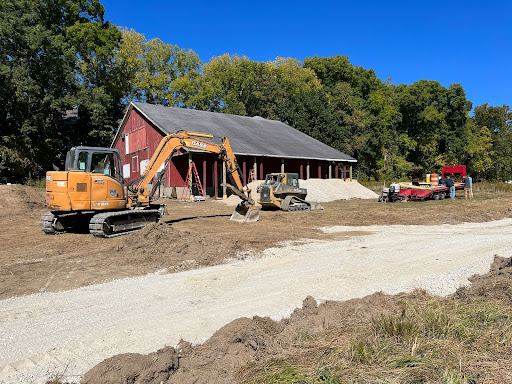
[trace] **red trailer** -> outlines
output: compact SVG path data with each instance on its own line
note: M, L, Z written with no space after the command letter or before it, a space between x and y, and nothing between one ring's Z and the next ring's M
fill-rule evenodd
M445 184L433 185L429 182L414 182L412 183L397 183L391 184L390 188L384 188L382 194L379 198L379 201L386 202L390 202L412 200L427 200L431 199L436 200L442 200L449 197L449 189ZM453 166L443 166L442 178L450 177L454 182L455 190L464 190L464 183L462 179L466 176L466 165L455 165Z
M426 200L430 199L437 200L442 200L449 197L449 188L444 185L436 186L432 186L429 184L424 183L420 183L420 185L416 185L400 183L400 188L398 192L398 196L399 200ZM455 182L454 184L456 190L464 190L464 183Z

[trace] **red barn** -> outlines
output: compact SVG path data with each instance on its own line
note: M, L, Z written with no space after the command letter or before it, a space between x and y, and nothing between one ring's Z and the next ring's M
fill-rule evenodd
M140 176L160 141L165 135L182 130L212 134L216 137L228 137L245 179L248 180L250 170L256 179L264 179L267 173L276 172L296 172L302 179L315 178L352 178L352 166L357 160L279 121L269 120L258 117L248 117L142 103L132 101L111 145L120 151L123 165L123 175L126 180L134 180ZM208 195L221 197L227 193L220 185L225 179L224 165L215 154L183 150L180 154L172 158L164 176L164 187L175 187L179 192L184 186L190 163L195 163L203 187ZM169 190L164 188L164 194L169 194Z

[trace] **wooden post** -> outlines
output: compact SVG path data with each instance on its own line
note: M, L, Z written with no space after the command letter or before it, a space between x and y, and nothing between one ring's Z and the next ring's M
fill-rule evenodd
M258 180L258 176L257 161L256 157L254 157L253 162L254 179L257 180Z
M260 179L262 180L264 179L264 175L263 162L261 162L260 165Z
M222 166L223 172L222 179L224 184L227 182L226 178L227 174L226 165L223 161L223 168ZM222 192L223 190L223 199L226 199L227 197L226 187L224 185L223 187Z
M338 165L336 165L335 168L335 178L338 179Z
M310 163L308 159L306 169L306 179L310 179Z
M346 165L344 165L343 168L343 178L345 182L346 180Z
M215 197L218 198L218 162L216 159L214 162L214 183Z
M247 183L246 168L246 162L244 158L243 165L243 173L244 183Z
M300 179L303 179L303 169L304 167L302 163L300 165Z
M322 174L321 169L322 167L321 162L318 166L318 178L321 179L322 179Z
M332 179L332 163L329 163L329 177L327 178Z
M284 173L285 172L285 168L284 159L282 159L281 162L281 173Z
M351 182L353 177L352 171L353 173L352 166L353 165L350 165L349 170L349 177Z

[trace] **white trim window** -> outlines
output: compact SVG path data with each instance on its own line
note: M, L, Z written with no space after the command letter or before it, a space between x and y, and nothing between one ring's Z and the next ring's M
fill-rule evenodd
M132 157L132 172L134 173L138 173L139 171L139 166L138 155Z

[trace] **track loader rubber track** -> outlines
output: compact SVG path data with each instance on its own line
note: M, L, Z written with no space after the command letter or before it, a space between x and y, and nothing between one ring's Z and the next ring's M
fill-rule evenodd
M292 211L310 211L311 209L311 205L307 202L306 201L295 196L286 196L282 204L282 210L291 212Z
M310 211L323 210L323 207L319 203L315 202L309 202L296 196L286 196L281 206L281 210L290 212L297 211Z
M159 221L162 215L161 211L157 209L149 209L145 210L126 210L115 212L105 212L94 215L90 221L89 226L90 233L97 237L109 238L127 234L134 231L141 229L149 223Z

